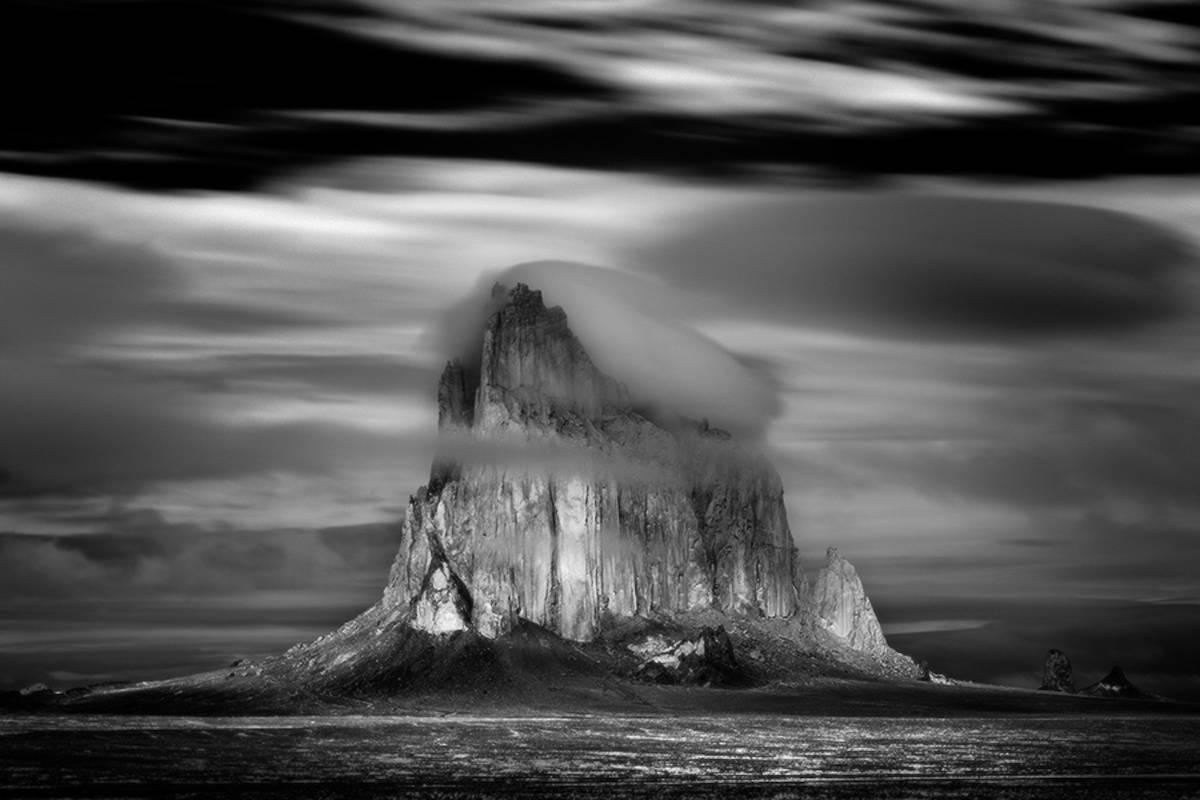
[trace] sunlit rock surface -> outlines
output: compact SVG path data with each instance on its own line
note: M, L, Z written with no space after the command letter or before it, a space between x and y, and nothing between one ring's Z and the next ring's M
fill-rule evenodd
M817 574L812 587L813 611L819 623L853 649L868 653L882 653L890 651L884 635L855 567L840 555L836 548L828 548L825 564Z
M421 590L412 603L412 625L415 629L436 634L442 634L468 629L471 618L471 605L465 589L443 560L432 561Z
M431 561L444 563L448 581L461 588L471 627L488 638L499 637L523 617L573 641L592 640L606 618L710 609L771 617L792 616L798 609L801 578L786 517L780 478L765 459L702 422L656 423L631 407L625 389L596 369L559 308L546 309L540 293L520 284L510 291L496 287L496 308L481 334L481 353L446 365L439 388L439 426L445 435L457 437L458 448L436 462L429 482L410 501L400 550L392 569L383 603L393 609L426 608Z

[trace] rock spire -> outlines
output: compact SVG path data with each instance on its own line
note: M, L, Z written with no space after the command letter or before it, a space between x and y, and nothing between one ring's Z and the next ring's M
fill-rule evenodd
M844 641L853 649L868 653L882 653L890 650L866 592L854 566L839 554L836 548L830 547L827 551L825 564L817 574L812 590L813 602L813 611L820 624L836 636Z
M545 307L541 293L522 284L493 290L494 309L481 333L480 351L446 365L438 389L440 430L467 440L466 452L436 461L430 480L410 501L402 541L384 596L385 605L415 611L417 623L428 630L456 630L460 624L489 637L501 636L522 617L571 640L594 639L606 618L712 609L782 618L798 611L800 576L777 475L766 459L705 424L661 426L633 409L624 388L597 368L570 329L563 309ZM472 449L487 450L493 458L470 459Z

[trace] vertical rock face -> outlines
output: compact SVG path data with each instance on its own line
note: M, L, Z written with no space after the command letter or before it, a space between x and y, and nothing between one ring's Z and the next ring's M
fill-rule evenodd
M429 481L410 501L402 541L383 600L387 606L412 609L426 630L455 630L456 620L490 638L504 633L521 617L573 640L593 639L606 617L711 609L787 617L797 611L799 574L778 476L766 460L704 424L661 426L631 409L625 389L596 369L559 308L546 309L540 293L520 284L510 291L494 289L498 308L485 325L477 368L471 358L447 365L439 386L439 426L469 441L456 460L438 460ZM471 458L476 449L490 457Z
M876 654L887 652L889 648L864 587L853 565L839 555L836 548L829 548L825 565L818 573L813 584L813 611L819 623L855 650Z
M1076 692L1073 676L1072 666L1068 657L1063 652L1056 649L1050 649L1047 654L1044 666L1042 684L1039 688L1046 691L1054 691L1072 693Z

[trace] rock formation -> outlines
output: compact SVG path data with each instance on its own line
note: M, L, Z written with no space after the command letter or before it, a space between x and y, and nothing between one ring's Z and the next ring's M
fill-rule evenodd
M488 703L571 707L598 701L644 707L637 690L647 682L702 685L758 685L824 676L912 679L919 675L914 661L889 649L857 572L833 549L810 592L796 558L778 475L761 454L722 431L663 409L635 409L625 389L596 368L559 309L545 307L540 293L520 284L510 291L497 287L478 350L448 363L437 386L442 447L426 484L410 499L400 544L380 601L336 630L263 661L240 660L223 669L185 678L57 695L0 693L0 706L18 709L53 704L76 708L183 713L297 713L334 704L412 709L429 699L469 709Z
M635 673L641 678L658 683L674 684L725 685L739 682L742 677L731 640L723 626L703 628L696 636L669 643L656 636L641 644L630 649L646 657Z
M944 674L933 671L928 662L924 660L917 661L917 680L930 683L937 685L955 685L955 680Z
M1062 651L1055 649L1050 649L1047 654L1044 666L1042 684L1039 689L1045 691L1052 691L1074 693L1075 688L1070 659Z
M853 649L872 654L890 652L881 627L854 566L840 555L836 548L828 548L826 556L826 563L818 573L812 587L813 612L818 622Z
M385 607L414 614L413 624L426 632L444 632L469 628L490 639L506 633L522 617L572 641L593 640L606 618L710 610L783 618L798 611L800 576L777 475L765 459L704 424L650 419L631 407L625 389L598 370L569 328L562 308L546 308L540 293L520 284L510 291L497 287L493 293L496 306L483 331L481 352L447 364L438 388L440 430L461 449L436 461L429 482L410 500L401 543L384 596ZM882 638L876 622L873 635L864 620L857 636Z
M1115 666L1099 681L1081 690L1082 694L1104 697L1133 698L1149 698L1153 696L1141 690L1129 681L1123 670L1120 666Z

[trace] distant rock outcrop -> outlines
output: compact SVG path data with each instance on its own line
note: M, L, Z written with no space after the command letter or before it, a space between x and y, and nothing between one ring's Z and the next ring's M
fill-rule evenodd
M937 685L955 685L955 681L944 674L933 671L927 661L922 660L917 663L917 680L930 683Z
M1051 691L1071 693L1076 692L1070 659L1061 651L1056 649L1050 649L1047 654L1044 666L1042 683L1039 689L1045 691Z
M856 568L832 547L827 550L825 565L817 574L812 587L813 611L819 623L853 649L871 654L891 652Z
M1121 698L1150 699L1154 696L1142 691L1128 680L1121 666L1113 666L1109 673L1096 683L1082 689L1080 693L1092 696Z

